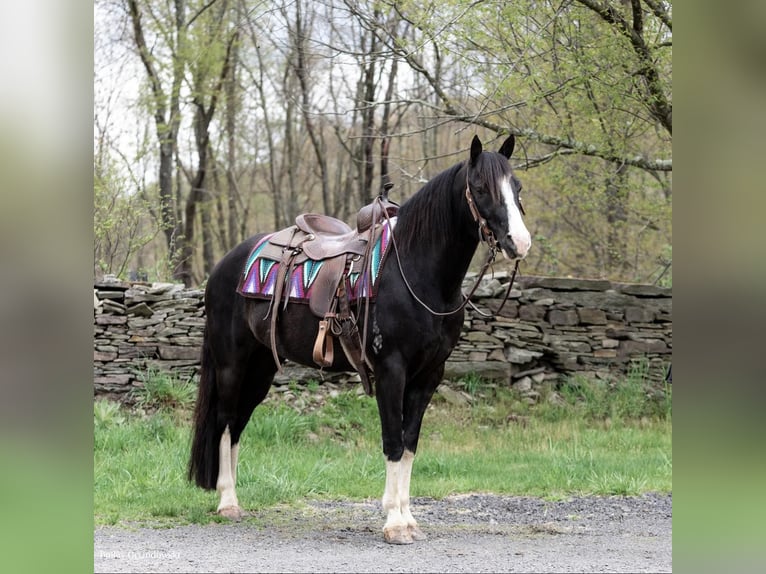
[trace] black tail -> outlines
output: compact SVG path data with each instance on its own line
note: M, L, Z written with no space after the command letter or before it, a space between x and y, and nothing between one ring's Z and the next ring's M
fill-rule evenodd
M210 346L206 328L203 340L199 386L194 418L194 432L188 469L188 478L195 481L198 486L210 490L215 489L218 476L219 460L219 444L222 433L217 421L217 407L218 397L216 379L216 372L212 359Z

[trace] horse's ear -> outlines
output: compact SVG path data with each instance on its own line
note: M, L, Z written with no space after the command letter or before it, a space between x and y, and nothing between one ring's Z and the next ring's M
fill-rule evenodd
M500 148L499 153L509 159L510 159L515 146L515 138L512 133L504 142Z
M475 165L476 161L478 157L482 152L482 144L478 136L476 134L472 141L470 152L470 161L471 165Z

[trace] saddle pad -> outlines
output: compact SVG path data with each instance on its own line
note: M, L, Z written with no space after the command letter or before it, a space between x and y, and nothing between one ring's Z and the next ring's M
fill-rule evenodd
M273 233L261 239L252 249L243 269L237 292L246 297L268 299L274 295L280 261L264 253ZM397 219L392 217L390 226L388 221L383 222L371 253L370 273L362 273L361 260L351 262L349 272L346 277L349 300L351 304L361 298L375 297L377 290L377 283L390 243L392 229L395 225ZM327 260L316 260L308 258L300 263L296 264L284 288L284 292L293 301L306 303L311 297L313 284Z

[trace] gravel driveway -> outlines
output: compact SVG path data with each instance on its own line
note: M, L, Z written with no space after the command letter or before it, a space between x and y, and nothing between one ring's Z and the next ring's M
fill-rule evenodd
M668 572L672 571L672 495L651 494L638 497L583 497L552 503L533 498L474 494L452 496L441 500L413 498L413 511L428 539L405 547L384 544L382 536L384 517L379 500L360 502L311 502L300 508L273 508L258 512L239 523L179 526L170 528L116 526L96 528L94 535L95 572Z

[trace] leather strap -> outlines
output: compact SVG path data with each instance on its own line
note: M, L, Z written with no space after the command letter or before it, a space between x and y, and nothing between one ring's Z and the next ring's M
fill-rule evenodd
M287 272L284 280L287 284L291 281L293 273L295 266L295 262L297 251L293 251L289 259ZM290 290L289 287L284 296L284 301L282 305L282 310L286 309L289 299L289 292Z
M333 344L332 335L328 333L329 327L329 322L333 319L324 319L319 322L318 334L314 346L312 355L314 362L322 367L329 367L332 365L334 358Z
M369 289L372 290L373 285L372 268L372 259L371 254L377 239L378 215L378 208L388 216L381 196L378 196L373 204L372 211L372 232L368 247L364 257L364 267L362 270L362 277L368 277L369 283ZM356 369L361 372L362 370L366 371L369 364L366 354L367 336L369 325L369 316L370 300L372 293L371 290L364 303L364 313L363 330L361 340L361 360L363 364L361 369ZM380 218L381 224L383 221L382 212ZM367 382L371 389L372 387L371 383ZM367 385L365 385L365 391L368 391ZM372 391L367 393L372 396ZM393 228L391 232L393 235Z
M354 327L354 333L349 336L340 336L341 347L352 365L359 374L361 382L365 392L369 396L374 396L374 387L372 374L366 362L362 360L362 354L359 345L359 332Z
M434 310L420 298L416 295L408 280L404 272L397 245L394 233L391 233L391 240L394 253L402 279L409 292L416 301L430 313L435 316L446 316L454 314L460 311L469 303L471 298L479 286L481 281L489 267L492 265L497 254L497 243L492 232L486 225L486 221L482 219L479 222L479 227L480 241L484 234L484 229L488 231L488 236L492 241L487 240L489 247L488 257L481 270L477 278L473 287L468 295L463 295L464 299L460 305L450 311L440 312ZM466 197L468 201L471 212L476 217L478 213L472 199L470 189L467 185L466 190ZM384 212L390 225L391 220L387 212ZM482 221L484 225L482 228Z
M470 187L467 181L466 185L465 196L472 216L478 225L479 227L479 240L487 243L491 250L498 250L498 243L492 231L489 227L486 220L481 215L476 207Z
M279 264L273 296L271 303L271 310L270 341L272 353L279 373L282 373L281 362L277 353L276 338L277 319L280 311L280 302L284 289L286 279L290 267L289 263L294 260L296 254L295 250L289 248L285 248L282 259Z
M340 323L341 331L339 338L343 350L351 364L359 374L364 389L368 396L373 396L374 390L370 375L367 370L367 365L364 359L364 351L361 345L360 336L356 320L350 309L346 288L347 273L344 273L337 290L337 298L339 306L338 321Z

